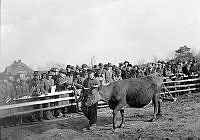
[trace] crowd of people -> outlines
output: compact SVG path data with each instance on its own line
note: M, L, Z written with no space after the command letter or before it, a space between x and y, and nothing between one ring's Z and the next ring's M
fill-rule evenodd
M76 66L67 65L66 68L62 68L60 69L56 68L52 68L48 71L41 74L39 71L34 71L32 77L28 76L24 77L16 76L9 76L6 78L0 80L0 89L1 97L0 105L6 104L9 99L16 99L20 98L24 96L39 96L43 94L47 94L51 92L51 87L54 86L56 87L55 91L71 90L74 88L79 89L86 88L90 88L95 85L99 85L100 83L105 84L111 83L111 82L125 79L142 77L157 72L163 75L163 77L169 77L174 76L178 77L185 76L190 76L195 74L199 74L200 68L196 60L190 60L192 61L185 62L179 61L175 62L171 61L169 62L159 61L156 63L149 63L142 65L133 65L127 61L121 63L117 66L110 63L105 64L101 63L92 67L92 68L84 64L80 66L76 65ZM56 117L61 117L67 113L67 109L65 107L54 110L42 112L37 112L32 114L31 120L34 121L46 119L50 120ZM60 102L47 104L46 106L56 106ZM84 94L81 94L79 101L84 100L83 98ZM37 105L33 108L42 108L42 105ZM92 119L91 124L95 123L96 119ZM94 115L95 110L91 109L91 111ZM36 100L32 97L32 101ZM65 101L62 102L65 104ZM85 115L88 116L88 114Z

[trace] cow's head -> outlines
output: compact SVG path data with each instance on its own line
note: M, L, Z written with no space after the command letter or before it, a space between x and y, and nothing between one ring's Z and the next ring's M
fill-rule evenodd
M102 98L100 92L102 92L101 89L102 89L102 85L99 86L99 87L92 89L90 93L89 92L87 100L85 104L86 106L90 106L96 103L97 102L99 102Z
M163 76L159 73L155 73L153 76L153 80L156 84L158 87L162 86L163 82Z

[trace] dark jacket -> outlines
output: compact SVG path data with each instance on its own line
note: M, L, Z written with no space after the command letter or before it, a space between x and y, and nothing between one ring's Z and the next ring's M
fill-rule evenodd
M187 67L185 66L181 68L183 69L182 70L185 75L190 76L190 73Z

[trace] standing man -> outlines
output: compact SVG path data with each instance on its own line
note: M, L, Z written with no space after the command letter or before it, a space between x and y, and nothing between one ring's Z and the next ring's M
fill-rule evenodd
M44 88L45 93L48 94L51 89L50 81L46 78L48 78L47 73L42 73L41 77L41 81L42 85ZM45 119L50 120L54 118L51 111L49 110L44 111L44 115L43 113ZM50 107L50 103L46 103L48 104L44 104L43 107L45 108ZM46 100L51 98L50 97L43 97L42 100Z
M8 80L6 80L7 94L8 97L13 99L16 95L16 93L14 83L14 77L13 76L9 76Z
M88 118L89 122L89 127L84 129L94 129L92 128L96 127L97 119L97 108L98 102L97 102L92 105L88 107L85 104L87 100L88 96L88 94L90 94L92 88L96 87L94 86L99 86L100 84L98 80L96 79L95 79L94 75L95 71L91 69L86 70L88 71L88 78L84 80L83 84L84 88L81 95L80 96L78 100L79 101L81 101L81 108L85 116Z
M116 68L115 71L115 75L113 77L114 81L117 81L122 80L121 74L121 70L118 68Z
M31 101L37 101L40 99L36 97L39 96L45 93L44 86L42 85L42 81L40 80L40 76L38 71L34 71L33 77L34 76L31 82L31 86L29 87L31 87L30 91L31 95L33 98L31 98ZM31 117L32 117L32 121L37 121L37 119L40 121L44 120L43 119L43 113L44 112L41 111L33 113ZM42 107L42 105L40 104L38 105L34 105L33 108L36 109L41 109Z
M133 77L132 69L132 65L130 64L128 64L124 73L124 77L125 75L124 79L128 79Z
M113 78L112 73L113 75L112 71L112 67L111 63L109 63L105 65L105 67L102 72L103 80L103 81L105 84L113 82Z

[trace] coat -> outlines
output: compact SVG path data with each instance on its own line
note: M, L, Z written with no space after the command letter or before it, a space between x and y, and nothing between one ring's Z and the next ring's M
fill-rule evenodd
M81 105L81 109L84 114L88 114L88 108L85 104L86 100L87 102L88 94L92 91L89 89L94 88L92 87L98 85L99 87L100 83L96 78L92 79L87 78L87 79L84 80L83 85L85 88L90 88L86 90L83 90L80 96L80 97L82 100Z

